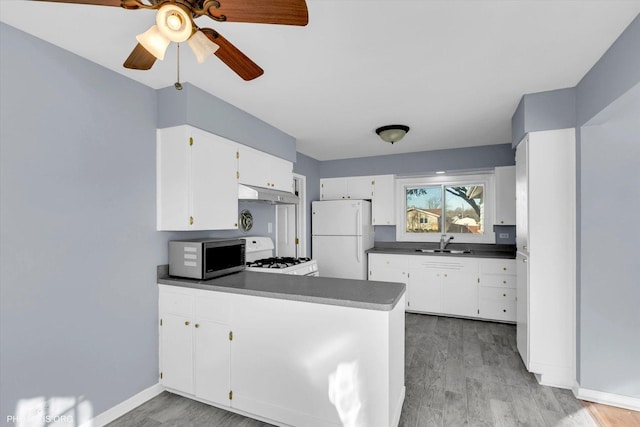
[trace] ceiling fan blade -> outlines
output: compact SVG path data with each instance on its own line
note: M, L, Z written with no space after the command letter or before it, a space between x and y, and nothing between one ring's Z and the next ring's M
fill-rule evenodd
M308 22L308 10L305 0L219 0L220 7L211 6L208 11L210 17L219 21L223 14L225 16L221 19L230 22L239 22L306 26Z
M252 80L262 75L265 72L256 64L231 43L214 30L209 28L201 28L200 30L214 43L220 47L214 54L243 79L247 81Z
M142 45L138 43L124 63L124 67L127 68L141 70L148 70L152 67L156 60L156 57L147 51Z
M94 5L99 5L108 6L121 7L122 4L121 0L35 0L38 1L56 2L65 3L81 4Z

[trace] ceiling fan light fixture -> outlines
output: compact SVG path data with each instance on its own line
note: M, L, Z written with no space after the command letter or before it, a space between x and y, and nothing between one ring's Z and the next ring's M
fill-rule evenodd
M193 32L193 27L191 19L186 10L175 4L169 4L171 3L161 6L156 15L156 23L161 33L169 40L178 43L183 42L189 39Z
M198 63L203 63L206 59L208 57L213 54L219 49L219 45L210 40L203 32L198 30L193 35L188 41L188 43L195 55Z
M377 128L375 131L383 141L388 142L392 144L402 139L408 132L410 128L405 125L388 125Z
M170 42L160 31L157 25L154 25L145 32L136 36L137 41L150 53L158 59L163 61L165 53Z

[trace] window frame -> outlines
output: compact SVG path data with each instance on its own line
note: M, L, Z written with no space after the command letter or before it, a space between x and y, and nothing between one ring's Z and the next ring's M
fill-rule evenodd
M442 235L455 237L453 243L495 243L495 234L492 229L495 221L495 183L494 172L483 173L427 176L400 178L396 178L396 241L413 242L439 242ZM411 233L406 231L406 189L424 186L453 186L467 184L480 184L484 186L483 212L484 216L484 233L480 235L471 233ZM445 209L446 199L442 199L442 209L443 213L441 221L446 217ZM441 223L442 228L445 225Z

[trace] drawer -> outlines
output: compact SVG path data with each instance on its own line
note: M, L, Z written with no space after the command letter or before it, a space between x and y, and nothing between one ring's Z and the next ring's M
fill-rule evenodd
M479 300L505 301L516 301L516 289L508 288L493 287L479 286Z
M482 274L480 277L480 286L512 288L516 288L517 284L516 281L517 277L516 275L496 274Z
M203 291L207 293L204 297L201 293L195 301L195 310L194 318L197 320L207 320L225 324L229 324L231 316L231 294L215 293Z
M514 259L483 259L480 263L480 274L516 274L516 263Z
M516 320L516 300L507 300L503 301L490 299L481 299L479 301L479 308L478 317L486 319L515 322Z
M193 311L193 296L183 293L177 293L161 290L159 296L159 310L160 314L169 313L190 317Z
M374 265L378 268L382 266L386 268L398 269L403 270L407 269L408 261L406 255L375 254L369 254L368 258L370 265Z

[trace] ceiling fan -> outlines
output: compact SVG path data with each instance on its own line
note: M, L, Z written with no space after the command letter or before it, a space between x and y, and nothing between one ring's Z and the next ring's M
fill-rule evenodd
M178 43L187 41L200 64L209 56L214 54L244 80L252 80L262 75L264 71L248 57L216 31L210 28L200 28L194 23L194 19L206 16L218 22L237 22L305 26L308 22L308 12L305 0L37 0L43 1L95 5L120 7L131 10L138 9L157 9L156 24L145 32L137 36L138 43L123 64L128 69L149 70L157 59L163 59L165 51L171 41Z

